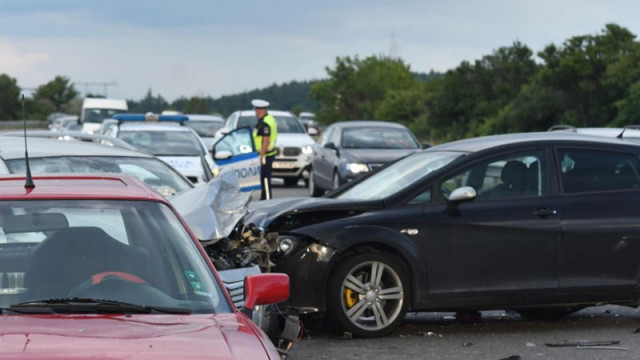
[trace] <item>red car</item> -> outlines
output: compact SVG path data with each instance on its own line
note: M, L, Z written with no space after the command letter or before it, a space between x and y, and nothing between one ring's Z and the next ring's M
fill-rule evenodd
M280 359L280 355L269 340L247 315L256 305L280 302L289 298L289 278L283 274L262 274L248 277L245 281L245 305L242 311L235 308L205 251L174 209L167 201L135 178L120 174L76 175L46 175L34 177L35 188L25 187L25 177L0 177L0 358L29 359Z

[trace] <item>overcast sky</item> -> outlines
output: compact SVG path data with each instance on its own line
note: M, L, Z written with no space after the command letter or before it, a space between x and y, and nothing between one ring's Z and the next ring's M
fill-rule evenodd
M426 0L420 1L390 0L386 1L312 0L181 0L0 0L0 72L15 78L23 89L37 87L60 75L70 78L81 92L104 93L104 87L82 83L115 83L107 88L107 96L139 100L150 90L171 102L181 96L208 96L217 97L296 80L312 80L326 77L325 67L334 65L337 56L365 56L390 53L391 49L416 72L443 71L453 68L465 60L472 61L519 40L536 52L551 43L560 44L571 36L600 33L606 23L616 23L636 34L640 34L640 2L633 0L540 0L530 1L508 0Z

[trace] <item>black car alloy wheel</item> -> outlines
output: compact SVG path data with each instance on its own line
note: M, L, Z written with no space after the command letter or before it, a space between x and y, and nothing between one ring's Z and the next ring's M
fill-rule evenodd
M327 318L333 323L337 330L346 330L359 337L375 337L387 335L396 329L401 323L407 310L409 289L407 272L402 262L393 256L381 253L358 253L344 259L341 263L337 265L331 277L328 288Z

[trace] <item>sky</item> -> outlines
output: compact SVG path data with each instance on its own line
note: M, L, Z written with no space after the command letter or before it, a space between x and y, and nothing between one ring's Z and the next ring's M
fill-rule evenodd
M143 98L149 90L170 102L180 97L204 96L219 97L292 81L317 80L327 77L326 67L334 67L337 57L351 56L394 55L400 58L415 72L444 71L455 68L463 61L474 61L518 40L536 52L551 44L560 45L572 36L600 33L607 23L615 23L640 35L640 2L633 0L537 0L533 1L513 0L361 0L102 0L0 0L0 73L16 79L22 89L32 89L49 82L59 75L69 78L79 91L135 100Z

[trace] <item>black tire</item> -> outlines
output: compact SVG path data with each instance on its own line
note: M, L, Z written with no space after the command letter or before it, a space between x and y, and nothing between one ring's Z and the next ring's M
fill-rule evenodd
M287 186L291 187L293 186L297 186L299 179L300 178L284 178L284 185Z
M554 321L559 319L574 312L578 311L583 308L581 307L564 306L566 307L533 308L521 309L515 310L524 318L530 320L550 321Z
M384 336L396 330L403 320L409 305L410 293L408 272L402 262L394 256L382 253L358 253L343 259L336 267L329 280L327 291L327 306L326 317L333 329L339 333L346 331L357 337L368 338ZM378 274L371 279L372 274Z
M324 191L316 186L314 175L312 170L309 175L308 185L310 197L317 197L323 194L325 192Z

